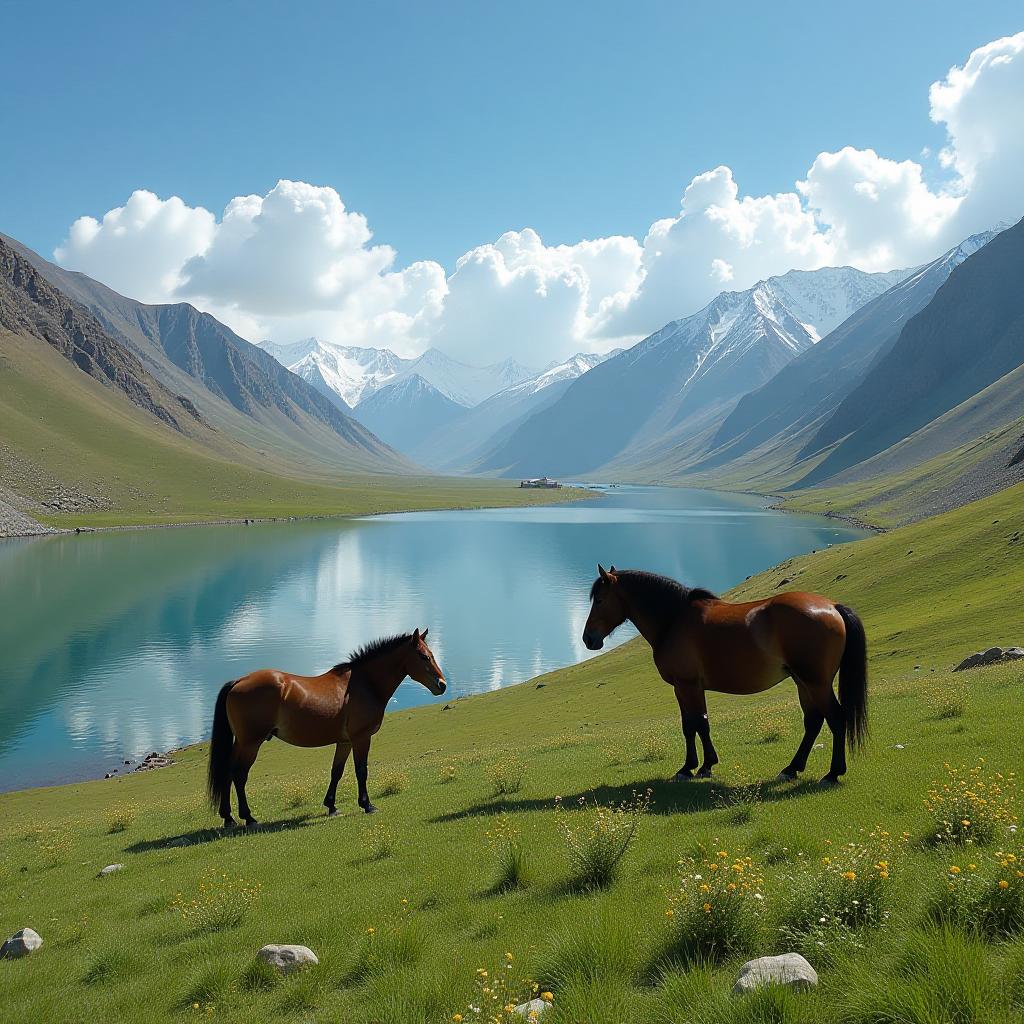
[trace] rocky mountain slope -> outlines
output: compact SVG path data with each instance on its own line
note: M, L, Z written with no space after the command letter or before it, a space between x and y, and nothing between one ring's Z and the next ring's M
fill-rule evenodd
M724 415L741 396L763 384L860 306L902 279L906 272L868 274L849 268L829 268L812 272L795 272L761 282L744 292L724 292L699 312L669 324L634 347L592 369L575 381L558 401L526 420L484 463L486 469L511 475L588 474L610 465L649 460L703 429L710 417Z

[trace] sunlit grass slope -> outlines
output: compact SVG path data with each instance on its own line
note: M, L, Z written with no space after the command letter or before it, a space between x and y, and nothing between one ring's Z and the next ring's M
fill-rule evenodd
M814 750L806 782L774 781L799 739L798 712L790 685L753 698L713 697L710 714L723 762L713 782L667 783L681 761L674 700L637 642L519 687L389 715L372 751L371 786L381 812L370 819L355 811L353 779L343 781L345 816L327 821L319 809L330 753L268 744L254 770L249 792L264 832L222 835L202 802L205 748L185 750L176 766L149 775L0 796L0 934L28 925L43 934L45 947L29 960L0 964L4 1011L12 1019L138 1021L168 1020L410 1022L469 1021L498 973L520 998L534 981L555 1000L544 1020L556 1022L883 1022L1008 1024L1024 1011L1024 944L1011 915L1006 937L961 917L939 929L928 906L965 880L998 901L1024 897L1011 855L1023 855L1011 825L1015 784L1004 775L1020 767L1021 664L951 674L952 663L980 646L1021 641L1024 569L1014 534L1024 529L1021 487L946 516L850 546L807 556L745 584L742 593L769 593L785 578L849 602L863 614L872 646L872 739L839 789L821 792L813 781L826 769L828 746ZM617 805L649 790L652 803L608 886L590 890L566 839L567 829L585 849L596 812L579 808L580 799ZM935 844L936 822L924 802L951 765L974 765L986 758L972 782L977 822L961 831L993 825L975 846ZM814 993L731 997L737 965L749 956L800 948L822 979ZM716 862L762 898L736 949L688 946L687 936L705 935L729 894L711 880ZM252 967L255 951L267 942L299 942L316 950L321 966L282 981ZM93 875L111 861L124 863L124 871L99 881ZM519 857L509 858L509 837L518 837Z
M336 472L324 467L318 473L283 454L248 447L224 435L204 444L172 430L88 376L39 341L6 335L0 356L0 483L32 499L45 499L54 487L104 499L74 511L36 514L39 519L55 526L100 526L186 522L222 519L355 514L431 508L538 504L567 500L580 492L520 490L514 482Z

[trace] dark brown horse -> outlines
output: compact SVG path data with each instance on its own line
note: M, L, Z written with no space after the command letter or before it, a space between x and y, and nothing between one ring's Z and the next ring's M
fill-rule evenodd
M796 682L806 732L794 757L780 775L794 779L803 769L823 723L827 722L833 737L831 766L821 784L834 785L846 771L845 742L852 752L863 744L867 731L866 635L859 617L849 608L813 593L791 592L754 602L730 603L703 589L685 587L669 578L634 570L605 570L600 566L591 590L592 607L582 636L587 649L600 650L608 635L628 618L651 646L656 667L663 680L674 687L681 714L687 757L676 778L689 778L698 765L696 737L701 739L705 759L697 774L708 777L719 760L711 739L705 694L708 690L733 694L761 693L789 676ZM839 671L839 700L833 692L832 682Z
M359 806L368 814L376 811L367 794L367 760L372 736L379 730L388 704L402 681L409 676L438 697L446 691L446 681L426 641L427 629L371 642L323 675L306 677L275 670L261 670L223 685L216 702L210 748L208 785L211 802L229 828L235 824L231 811L230 790L233 782L236 790L239 813L247 826L256 825L245 795L246 780L262 743L276 736L291 744L303 747L335 746L335 754L324 805L330 815L335 815L336 790L350 752L354 754Z

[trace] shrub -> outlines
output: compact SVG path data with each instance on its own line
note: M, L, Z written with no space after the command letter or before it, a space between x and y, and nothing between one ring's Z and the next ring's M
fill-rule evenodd
M410 783L410 778L407 772L399 770L393 770L385 769L378 774L377 787L377 792L380 797L386 797L399 794L405 790Z
M984 845L993 842L1000 833L1008 831L1017 822L1016 809L1016 777L1014 773L987 772L985 762L983 758L972 768L946 766L947 779L932 783L924 803L932 819L932 840L938 844L967 844Z
M54 866L66 862L73 852L76 841L75 833L69 828L64 827L59 828L40 830L35 833L39 854L42 860L50 866Z
M282 786L282 794L285 806L290 809L297 809L314 801L313 785L310 780L291 780Z
M630 800L615 804L588 803L585 797L580 797L578 810L568 811L563 808L560 799L555 800L562 815L559 824L568 852L574 887L586 890L605 888L613 883L619 865L634 837L641 818L650 807L652 791L648 790L642 796L634 793Z
M474 994L464 1011L452 1013L449 1019L455 1024L466 1022L486 1021L490 1024L523 1024L523 1020L536 1021L540 1015L532 1010L525 1018L516 1011L516 1006L538 996L549 1004L555 999L550 991L540 991L539 986L527 978L516 979L513 954L506 952L500 966L477 968L474 979Z
M523 848L521 830L507 815L500 815L486 834L491 849L495 856L498 870L497 879L493 887L495 892L507 891L521 887L525 882L525 852Z
M248 881L242 878L211 870L203 875L194 894L190 897L180 892L176 894L171 903L171 908L181 920L193 926L198 931L217 931L238 926L258 900L261 892L261 884Z
M929 909L929 916L940 924L952 926L990 940L1010 938L1024 931L1024 855L1000 850L984 863L951 864L947 869L943 886L933 899Z
M749 856L731 855L726 849L700 856L683 858L678 862L680 879L679 889L671 898L665 914L669 930L668 953L689 963L696 962L717 963L737 954L750 952L755 948L760 931L764 905L764 880L759 869Z
M367 859L374 861L384 860L391 856L394 851L395 842L393 834L385 822L378 817L374 817L365 827L363 836L366 855Z
M438 782L441 784L449 784L455 782L458 776L458 762L454 760L446 760L441 762L438 768Z
M508 754L490 766L488 772L495 796L511 795L520 791L527 769L527 763L516 754Z
M963 717L968 707L970 692L967 683L962 679L953 679L937 684L925 690L924 697L925 703L934 718L941 720L952 719Z
M634 760L643 763L659 762L667 758L670 752L670 744L664 732L659 729L651 728L636 732L630 738Z
M822 859L820 870L803 870L786 877L788 898L782 917L780 932L791 945L806 955L831 959L842 949L863 946L863 930L882 927L889 919L893 895L892 888L893 854L889 834L877 828L862 843L850 843L833 849Z
M119 804L114 806L108 811L106 820L108 833L119 833L128 829L134 822L137 816L137 808L130 804Z
M790 733L792 723L790 719L784 715L774 711L760 710L755 716L755 730L758 744L769 745L778 742Z
M742 767L738 766L732 771L733 779L729 787L716 796L715 803L720 808L729 811L733 824L744 824L752 818L754 807L760 802L764 785L763 781Z

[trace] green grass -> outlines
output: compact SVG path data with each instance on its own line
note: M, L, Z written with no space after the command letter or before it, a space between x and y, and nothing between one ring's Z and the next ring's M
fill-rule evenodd
M0 964L4 1016L51 1021L246 1021L444 1022L480 997L477 969L508 978L514 998L527 994L527 979L554 993L553 1024L792 1022L836 1024L1008 1024L1024 1013L1024 937L999 938L937 920L929 909L950 884L952 864L994 881L1004 869L992 856L1023 845L1005 826L988 846L960 847L934 842L935 824L923 801L947 763L973 765L984 755L986 773L1018 769L1022 667L1011 663L953 677L949 667L965 653L991 643L1020 641L1024 562L1006 538L1024 525L1024 488L1019 487L964 510L850 546L807 556L745 584L743 592L769 593L783 575L858 607L872 643L872 738L840 788L822 792L812 781L826 770L828 748L813 750L806 782L774 781L800 736L795 695L787 684L752 699L712 695L709 712L722 763L713 781L667 782L683 758L674 701L640 642L520 687L389 715L371 753L370 789L381 811L370 819L356 811L352 777L339 790L340 818L325 819L319 806L331 752L265 746L250 780L250 800L268 828L254 834L221 834L202 800L205 749L190 748L171 769L126 778L0 796L0 934L34 926L46 943L30 960ZM762 896L739 949L708 958L687 947L666 910L687 911L695 873L722 851L725 864L748 856ZM615 805L650 788L652 801L608 886L578 886L563 824L581 799ZM749 954L776 953L799 946L818 969L822 984L810 994L769 991L741 999L729 995L737 966ZM282 981L253 965L255 951L266 942L301 942L319 954L321 966ZM943 717L931 696L966 679L971 690L958 717ZM494 792L512 754L527 765L513 792ZM511 878L503 846L511 838L520 850ZM403 781L390 796L379 796L386 771ZM126 870L99 881L94 874L117 860ZM846 870L855 870L857 891L842 889ZM873 900L870 914L843 897Z
M244 518L276 518L344 515L441 508L473 508L562 502L583 496L579 490L523 490L513 481L373 474L357 470L330 470L326 462L316 468L290 451L262 450L254 421L253 445L244 445L223 432L205 432L200 439L180 435L87 376L42 343L5 334L0 351L0 483L34 500L45 499L48 488L57 485L104 499L103 505L65 513L36 513L38 520L60 527L96 527L169 524Z

